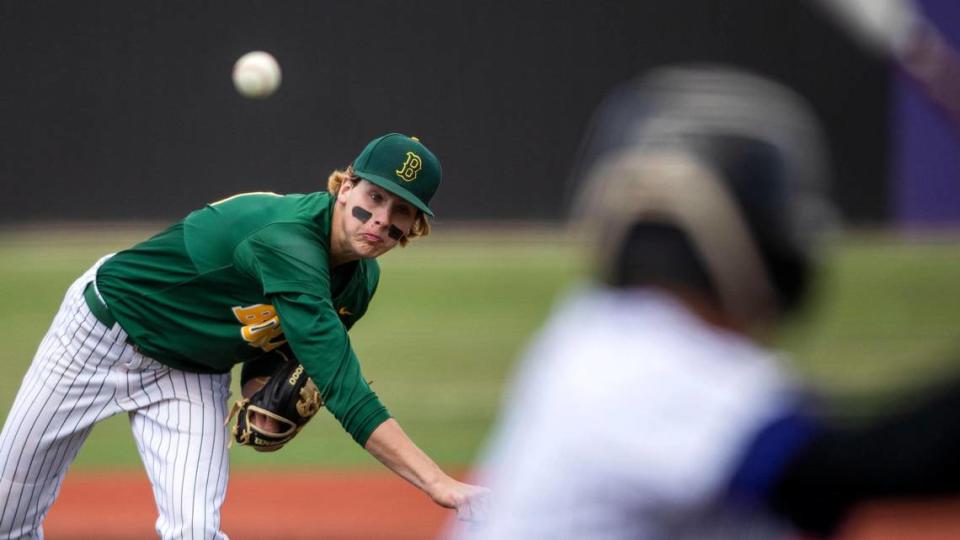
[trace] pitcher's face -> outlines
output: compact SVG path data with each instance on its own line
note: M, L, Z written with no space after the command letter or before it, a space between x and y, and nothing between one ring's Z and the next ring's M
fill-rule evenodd
M408 234L414 223L418 211L414 206L397 196L365 180L361 180L355 184L344 182L338 193L337 203L343 207L341 226L346 249L360 258L374 258L394 248L402 237Z

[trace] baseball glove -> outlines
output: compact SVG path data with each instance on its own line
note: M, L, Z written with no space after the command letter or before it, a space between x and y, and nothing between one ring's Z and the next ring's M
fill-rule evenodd
M245 365L241 377L241 385L243 389L243 398L234 404L226 421L228 425L236 415L236 422L232 429L232 442L253 447L256 451L269 452L278 450L295 437L306 423L312 418L323 404L318 388L306 373L302 364L297 361L289 347L280 347Z

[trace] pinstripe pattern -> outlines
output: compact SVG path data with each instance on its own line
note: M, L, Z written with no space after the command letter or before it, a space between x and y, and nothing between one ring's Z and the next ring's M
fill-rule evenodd
M226 539L220 528L219 511L225 497L228 467L224 421L230 381L229 374L196 374L173 369L140 354L126 342L126 335L118 325L108 329L91 314L83 299L82 289L93 277L101 261L72 284L27 373L0 434L0 538L43 538L41 523L54 500L69 466L96 422L122 412L128 412L136 444L153 487L159 513L156 526L159 537L167 539Z

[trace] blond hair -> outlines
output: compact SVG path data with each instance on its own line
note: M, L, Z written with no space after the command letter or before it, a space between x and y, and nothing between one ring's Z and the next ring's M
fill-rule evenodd
M347 181L354 185L362 179L353 172L352 166L348 166L346 170L336 170L332 172L328 178L327 189L329 193L336 195L342 186L343 182ZM425 213L417 209L417 215L409 233L402 237L398 242L402 247L407 245L413 238L426 236L430 234L431 228L430 224Z

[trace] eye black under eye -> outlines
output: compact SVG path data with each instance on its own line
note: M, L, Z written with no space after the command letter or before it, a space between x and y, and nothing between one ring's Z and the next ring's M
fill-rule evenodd
M405 236L402 230L394 225L390 225L388 232L388 236L393 239L399 241Z

